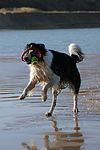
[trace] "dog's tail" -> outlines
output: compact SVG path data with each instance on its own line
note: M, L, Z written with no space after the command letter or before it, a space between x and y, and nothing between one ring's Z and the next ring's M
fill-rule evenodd
M84 53L83 53L81 48L76 44L75 43L71 43L68 48L71 58L77 63L81 62L84 58Z

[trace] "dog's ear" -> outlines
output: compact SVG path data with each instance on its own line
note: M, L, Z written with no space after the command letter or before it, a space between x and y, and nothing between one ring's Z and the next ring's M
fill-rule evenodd
M38 44L39 47L45 49L45 45L43 44Z
M40 50L42 55L45 55L46 53L46 49L44 44L38 43L36 47L36 48Z
M27 48L33 47L34 43L30 43L26 45L24 50L29 49Z
M25 50L31 47L35 47L41 49L45 49L45 45L43 44L38 43L40 44L38 44L34 43L30 43L26 45Z

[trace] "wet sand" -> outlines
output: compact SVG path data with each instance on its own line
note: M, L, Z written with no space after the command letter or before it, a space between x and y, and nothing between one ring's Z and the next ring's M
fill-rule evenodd
M69 89L64 89L58 97L58 100L56 108L52 117L46 118L44 114L48 111L51 104L51 100L52 96L50 92L48 92L48 99L44 104L41 100L41 87L37 86L34 90L32 97L27 97L24 101L19 101L18 98L22 91L26 85L29 79L29 70L27 66L20 60L20 54L13 53L11 54L0 54L0 150L22 150L26 149L37 150L35 149L42 150L46 149L49 150L78 150L82 149L87 150L95 150L100 149L100 55L87 55L84 61L78 65L79 71L80 69L82 79L82 83L79 95L79 101L78 103L80 112L76 115L72 114L73 102L73 95Z

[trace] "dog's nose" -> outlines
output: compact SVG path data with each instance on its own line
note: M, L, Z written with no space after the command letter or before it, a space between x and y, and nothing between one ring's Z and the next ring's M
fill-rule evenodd
M23 58L25 59L23 60L28 61L29 58L27 56Z

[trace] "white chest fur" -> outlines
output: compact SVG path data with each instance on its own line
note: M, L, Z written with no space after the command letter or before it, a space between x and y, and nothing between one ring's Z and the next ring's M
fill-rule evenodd
M39 62L39 64L34 65L30 65L30 80L36 80L40 83L44 84L50 82L48 81L60 78L52 71L50 67L52 62L53 56L52 51L51 53L48 49L47 52L45 56L43 56L44 61L43 62Z

